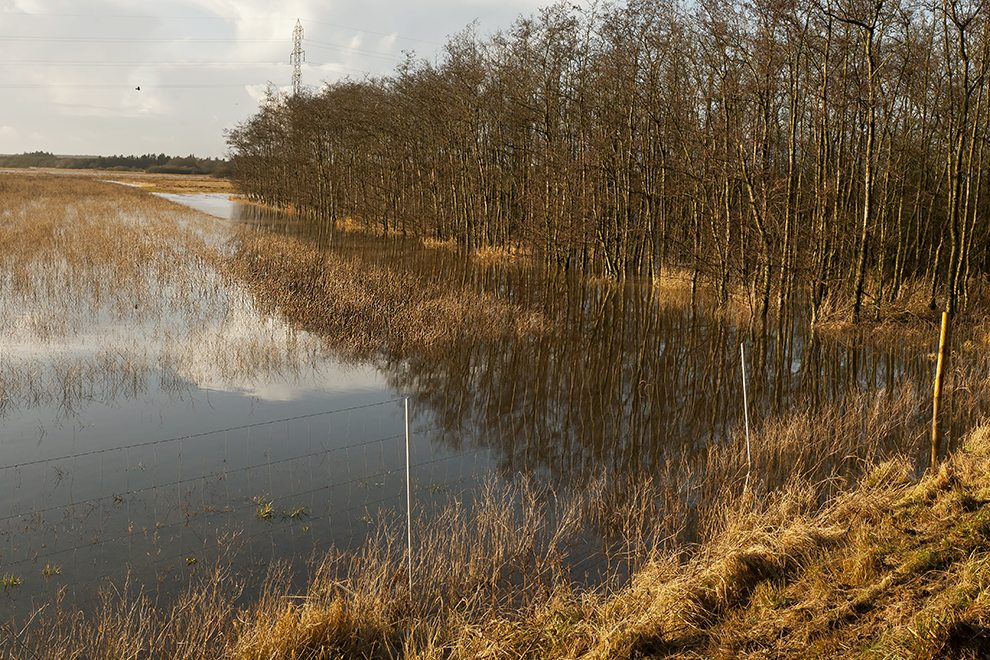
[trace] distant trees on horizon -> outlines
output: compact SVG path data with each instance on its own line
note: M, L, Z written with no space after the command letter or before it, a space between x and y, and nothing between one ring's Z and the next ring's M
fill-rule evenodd
M157 155L149 154L138 156L58 156L48 152L39 151L15 155L0 155L0 167L23 168L32 167L62 169L97 169L101 170L175 174L191 174L225 176L229 175L229 163L225 159L199 158L195 156L179 157L168 156L163 153Z
M726 0L632 0L614 5L558 3L487 37L470 28L450 39L436 64L408 57L389 77L339 81L291 98L272 92L257 114L227 133L236 183L246 195L271 206L301 210L331 229L347 217L382 230L457 242L462 247L518 247L541 257L547 265L612 276L659 275L664 268L686 269L724 299L737 284L750 290L762 314L800 288L811 298L813 318L829 299L858 319L864 305L896 300L907 282L923 282L932 308L941 303L950 313L965 306L971 285L990 275L990 159L986 158L990 117L990 3L986 0L753 0L743 3Z

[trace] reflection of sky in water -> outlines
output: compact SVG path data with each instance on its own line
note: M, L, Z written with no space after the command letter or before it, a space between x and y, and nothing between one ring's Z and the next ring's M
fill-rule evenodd
M149 272L94 302L85 292L55 304L44 295L32 300L0 289L0 308L6 312L0 323L0 361L5 389L0 391L1 467L52 457L204 432L389 400L396 396L375 366L338 361L315 335L291 328L284 320L259 313L248 291L201 263L165 282ZM226 223L207 223L208 245L220 245L228 228ZM195 199L222 197L215 202L233 205L225 196L199 195Z
M0 325L0 366L9 388L0 392L0 484L0 557L4 568L25 580L11 608L57 585L92 586L94 578L131 568L150 579L141 563L152 557L152 571L183 573L187 556L201 556L235 528L254 545L237 550L247 570L279 556L302 556L331 543L346 545L368 527L357 518L373 517L378 506L396 506L404 481L400 403L376 367L338 361L315 335L291 328L284 320L259 313L248 291L203 264L192 266L193 287L182 284L189 271L164 284L145 268L139 279L95 302L82 296L59 305L0 292L0 309L8 312ZM262 522L255 518L256 496L273 501L276 511L306 505L311 518ZM222 195L198 195L190 206L227 218L234 204ZM227 222L205 223L207 245L222 245ZM40 578L38 561L61 566L62 574L50 583ZM428 439L419 442L420 462L435 463ZM131 300L136 291L145 297L137 308Z
M119 302L111 299L69 310L42 304L35 310L30 303L16 297L5 302L6 310L17 310L0 325L4 341L0 353L11 368L20 365L37 371L62 360L84 362L109 351L152 367L164 362L187 384L203 390L232 392L254 400L285 401L308 398L319 393L375 392L384 395L385 383L378 370L369 365L341 363L328 353L317 336L290 328L283 320L258 313L249 294L206 267L196 275L206 299L201 310L190 310L188 295L170 300L170 286L152 282L148 290L156 295L151 312L117 309ZM239 205L223 194L178 195L158 195L221 218L232 218ZM226 231L223 225L212 229Z
M181 195L165 193L155 193L158 197L183 204L202 212L225 219L234 219L237 203L227 194L212 193L191 195Z
M327 354L319 339L306 332L291 329L281 320L259 315L247 295L242 292L234 292L226 314L194 327L186 327L158 318L116 323L108 314L101 314L90 324L76 331L41 342L34 334L35 323L29 312L13 319L3 339L2 358L10 370L30 364L29 369L37 369L66 360L84 362L107 352L147 365L159 365L165 358L179 377L200 389L228 391L272 401L292 400L312 393L381 390L384 382L376 369L366 365L341 363Z

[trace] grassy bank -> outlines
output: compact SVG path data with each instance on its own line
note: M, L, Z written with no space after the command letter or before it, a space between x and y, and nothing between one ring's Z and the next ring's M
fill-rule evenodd
M544 506L524 484L507 493L488 492L475 516L454 507L415 534L420 543L414 570L413 598L409 597L400 529L382 528L376 540L355 554L330 553L315 565L307 592L291 593L286 570L272 569L264 595L247 606L233 606L239 582L220 565L171 605L160 608L121 585L109 590L95 615L62 610L56 601L41 609L24 629L5 628L1 648L12 657L232 658L565 658L708 657L978 658L990 639L990 427L979 427L967 437L961 449L931 473L915 480L907 462L898 458L872 467L861 485L820 504L815 485L795 483L760 502L744 497L724 504L706 542L688 552L663 553L641 548L643 563L626 587L585 591L574 587L560 561L560 548L574 530L602 514L600 491L556 501L558 525L547 530ZM523 524L507 515L512 503L523 506Z

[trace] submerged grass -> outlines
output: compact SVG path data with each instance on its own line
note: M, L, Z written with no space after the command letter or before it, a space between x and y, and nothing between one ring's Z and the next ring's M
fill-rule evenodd
M370 265L357 258L330 254L299 239L246 231L239 234L232 263L233 272L249 286L261 308L274 316L291 319L296 326L318 334L336 351L354 357L369 357L386 353L393 355L426 355L446 350L468 332L477 337L497 337L505 334L532 335L544 331L541 314L522 311L489 295L480 295L453 289L445 283L429 282L410 273L400 273L378 265Z
M251 296L231 276L225 251L229 235L226 224L134 188L84 177L5 174L0 179L0 337L4 350L0 373L0 416L14 409L52 407L67 417L91 401L111 402L122 396L134 397L152 387L180 391L192 384L250 383L260 375L299 371L316 363L327 353L319 341L291 330L283 321L257 315Z

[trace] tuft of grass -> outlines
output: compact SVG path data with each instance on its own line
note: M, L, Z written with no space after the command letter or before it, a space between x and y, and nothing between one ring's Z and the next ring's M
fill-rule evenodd
M275 511L274 502L266 496L255 496L252 501L256 505L255 514L256 517L261 520L269 521L273 519L275 515Z
M255 505L255 515L258 519L270 522L276 518L283 520L301 520L310 516L309 507L305 505L297 505L288 509L277 508L274 502L266 495L261 496L256 496L251 500Z
M298 520L309 517L310 515L308 507L304 505L297 505L290 509L285 509L280 511L279 514L283 520L285 519L294 520Z
M17 575L9 573L3 573L0 577L0 582L5 592L20 587L23 581L21 577Z

